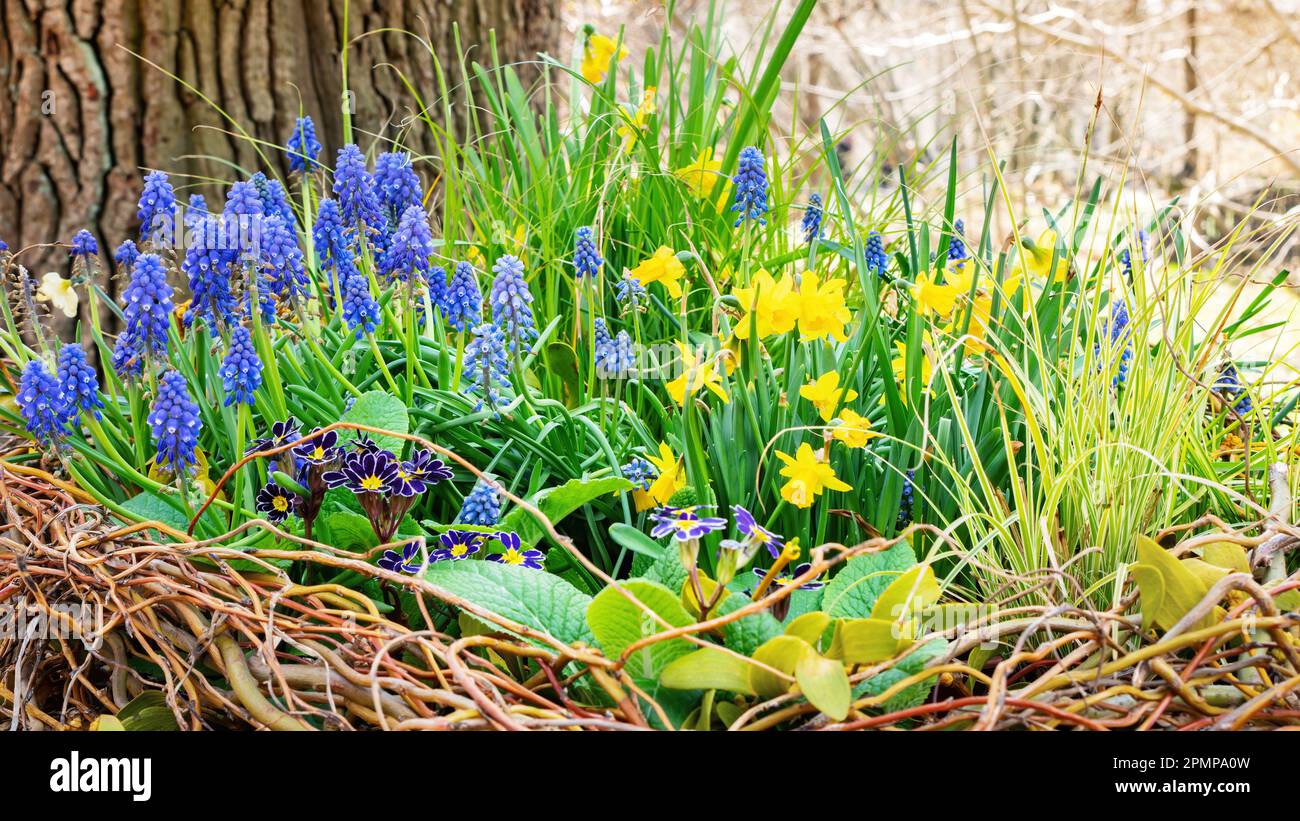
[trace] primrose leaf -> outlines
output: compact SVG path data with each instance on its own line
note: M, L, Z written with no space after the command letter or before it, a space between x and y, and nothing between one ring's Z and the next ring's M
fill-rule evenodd
M674 689L723 690L748 695L755 694L750 679L751 665L744 660L715 648L702 648L675 659L664 668L660 676L660 682L665 687Z
M341 421L369 426L403 434L409 433L409 418L406 406L400 399L382 390L373 390L361 395L343 416ZM405 440L392 436L381 434L368 434L379 446L401 456ZM358 437L359 432L349 429L339 431L341 440L350 441Z
M822 601L822 609L831 616L837 618L865 618L871 615L877 598L899 574L916 564L916 559L912 548L907 542L900 542L887 550L876 553L860 555L849 560L826 586Z
M837 721L844 719L848 713L851 701L851 686L843 665L838 661L822 657L814 652L807 652L800 657L795 667L796 680L800 689L810 704Z
M586 619L592 633L607 658L616 659L631 645L644 638L663 632L666 628L612 585L601 591L590 603L586 612ZM643 605L674 628L691 624L693 620L683 607L677 594L656 582L634 579L622 583L622 587ZM681 637L653 643L639 650L628 659L627 670L634 676L655 680L667 664L693 650L695 646Z
M729 623L723 627L724 643L728 648L747 656L752 655L757 648L773 638L782 634L782 624L767 610L763 610ZM753 602L742 593L732 592L718 606L717 615L724 616Z
M592 479L582 478L570 480L559 486L538 491L529 501L541 511L554 525L579 508L601 497L626 491L635 485L625 478L609 476ZM500 521L500 529L514 531L524 540L534 544L540 543L546 535L541 523L529 512L516 506Z
M561 578L542 571L479 560L435 562L426 570L424 578L431 583L478 606L517 623L549 634L567 645L580 641L590 643L593 637L583 617L592 599Z
M123 502L122 508L140 521L157 521L183 532L188 528L189 518L180 508L180 501L178 497L166 497L152 491L145 491ZM200 519L199 527L208 526L215 528L214 532L219 532L218 520L213 508L210 507ZM170 542L171 537L161 532L161 537Z
M857 686L854 691L855 697L867 697L881 694L899 682L920 672L928 662L948 651L948 642L942 639L934 639L918 647L897 662L895 666L868 679ZM881 712L892 712L911 708L923 704L934 685L934 678L928 678L904 688L875 709Z

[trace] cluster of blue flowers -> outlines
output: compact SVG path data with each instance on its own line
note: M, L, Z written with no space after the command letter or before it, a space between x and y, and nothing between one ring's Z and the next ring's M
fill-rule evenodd
M384 229L387 223L382 214L374 179L368 172L364 156L355 144L346 144L338 153L334 174L333 191L338 200L343 222L348 227L363 227L368 230Z
M902 488L896 525L896 529L900 530L910 524L913 518L914 508L914 491L915 469L908 469L905 474Z
M597 276L604 262L595 245L592 229L586 225L577 229L575 233L574 255L573 262L576 278L589 277L593 278Z
M735 201L731 209L739 214L733 226L737 227L747 220L757 220L760 225L766 225L766 220L763 215L768 211L768 182L765 170L765 157L755 146L749 146L740 151L737 174L731 179L735 187Z
M65 400L58 381L39 359L27 362L22 374L16 399L23 416L27 430L39 441L48 444L64 433L62 417Z
M642 457L634 456L625 464L621 466L620 471L625 478L644 491L648 491L652 483L658 476L658 470Z
M489 295L493 324L504 333L510 351L524 351L530 339L538 337L534 316L531 307L533 297L523 275L524 271L523 263L516 256L506 255L499 258L492 270L496 273Z
M594 322L594 332L593 353L597 376L602 379L622 380L630 377L635 369L635 354L631 337L626 330L620 330L615 336L611 336L603 318L597 318Z
M427 214L418 202L408 206L401 214L386 251L379 262L380 270L388 280L405 282L413 275L418 275L419 281L428 281L430 274L430 258L436 253Z
M882 279L885 275L888 264L888 257L884 248L883 238L878 231L870 231L865 247L865 259L868 270L873 272Z
M190 242L180 269L187 277L192 300L183 320L191 326L195 319L202 319L212 328L233 322L237 303L232 286L233 268L239 253L228 246L233 244L228 235L229 224L222 218L210 216L198 222L190 233Z
M412 206L422 207L422 188L418 177L406 152L389 152L379 155L375 163L374 179L382 212L387 222L390 231L396 228L400 220Z
M1214 391L1226 402L1232 406L1237 415L1244 417L1253 411L1253 402L1242 381L1235 365L1227 362L1222 368L1213 387Z
M954 226L954 232L950 240L947 256L949 262L954 268L959 270L970 255L965 239L965 228L963 219L956 219Z
M165 172L155 171L145 176L143 190L138 202L137 217L140 223L140 241L152 240L155 245L171 240L173 235L176 200L173 188Z
M1148 234L1145 230L1139 230L1137 236L1143 267L1150 261L1150 238ZM1123 273L1127 278L1131 279L1133 273L1132 266L1132 258L1129 248L1122 249L1119 255L1119 259Z
M81 411L90 412L96 420L100 419L100 410L105 406L99 396L99 387L96 372L88 363L84 352L79 345L65 344L60 349L57 361L57 376L60 390L64 399L61 420L65 424L76 425Z
M132 240L128 239L122 242L114 252L113 258L115 263L122 269L129 270L133 267L140 253L135 243Z
M481 411L486 404L496 411L500 401L499 389L509 386L509 365L506 338L501 328L491 323L483 322L473 328L471 341L465 346L462 377L468 384L470 392L479 396L474 412Z
M464 524L490 527L496 525L500 519L500 496L493 486L480 479L463 501L462 506L455 520Z
M157 395L148 420L156 446L155 463L161 468L166 468L175 475L186 475L196 463L196 450L198 438L202 425L197 404L191 399L185 379L177 370L169 370L161 376Z
M821 195L817 193L810 194L809 202L805 209L801 224L801 229L804 233L804 242L809 243L821 236L821 225L823 217L823 203Z
M232 330L227 354L223 361L220 371L226 396L224 404L229 406L237 402L243 403L251 406L254 402L254 394L262 384L262 364L255 350L250 333L244 325L238 325Z
M81 412L89 412L97 421L104 406L99 396L99 388L95 370L88 364L84 352L78 344L64 344L59 351L54 375L50 373L43 361L36 359L29 361L23 370L16 399L27 430L41 443L50 444L79 425Z
M281 218L273 215L264 219L261 246L263 279L266 292L285 302L295 302L306 297L309 283L304 266L304 259L295 233L291 226Z
M628 310L637 310L648 298L646 289L639 279L628 274L615 285L615 300L625 305Z
M462 261L456 264L452 278L445 292L444 300L439 306L447 322L458 331L464 331L476 325L482 319L482 297L477 282L475 271L470 263Z
M251 176L250 181L258 191L262 206L262 214L279 217L284 223L292 228L296 226L296 218L288 200L288 195L283 186L277 179L269 178L260 171Z
M286 146L288 154L290 170L299 173L308 173L320 167L318 160L322 147L317 138L314 123L310 116L304 116L297 119L293 131L288 139Z
M1133 345L1129 329L1130 319L1125 300L1119 297L1111 304L1109 316L1102 321L1099 332L1109 351L1113 351L1115 347L1122 344L1120 359L1112 379L1112 387L1118 389L1125 384L1133 355ZM1094 355L1100 358L1102 351L1102 341L1094 342ZM1102 368L1102 362L1098 361L1098 368Z
M165 359L168 343L168 332L174 307L172 301L173 290L166 282L166 272L161 259L156 254L143 254L136 259L130 281L123 295L125 326L115 345L112 364L119 377L137 377L143 373L145 358Z
M85 229L81 229L73 237L71 243L71 255L74 257L87 258L98 254L98 244L93 234Z

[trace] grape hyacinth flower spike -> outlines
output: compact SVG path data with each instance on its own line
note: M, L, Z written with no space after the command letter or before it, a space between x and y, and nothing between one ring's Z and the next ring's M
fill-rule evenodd
M823 217L823 202L820 194L814 193L809 197L809 202L805 209L801 225L805 243L810 243L821 237L821 225Z
M254 402L254 394L262 384L262 364L255 349L249 330L244 325L239 325L231 332L229 349L220 369L224 390L226 394L224 405L229 406L237 402L252 406Z
M64 431L62 412L65 400L57 379L49 372L44 363L36 358L27 363L23 371L16 400L28 431L39 442L46 445L53 443Z
M145 177L142 193L138 202L137 217L140 223L140 241L150 241L155 246L173 243L176 202L175 193L166 173L159 171L153 171Z
M100 409L105 407L97 392L99 388L96 372L88 363L83 349L77 344L66 344L60 349L57 362L57 377L64 402L61 414L62 422L76 426L82 411L90 412L97 421L101 418Z
M523 352L529 340L538 337L535 320L531 307L533 297L523 275L524 265L516 256L506 255L498 259L493 269L496 274L489 297L494 325L503 331L512 352Z
M575 242L573 263L576 277L580 279L585 277L594 278L599 273L604 261L599 254L595 244L591 227L584 226L578 228L575 233Z
M318 159L322 147L317 138L314 122L310 116L302 116L297 119L293 131L287 141L286 148L289 155L289 167L292 172L308 173L320 167Z
M756 220L761 225L766 225L766 220L763 215L768 211L768 182L765 170L765 157L754 145L743 149L740 154L737 173L732 180L735 187L735 201L731 210L739 214L733 227L738 227L747 220Z
M456 517L456 521L465 524L477 525L491 527L496 525L500 518L500 498L494 487L480 478L472 490L465 498L460 511Z
M159 467L168 469L174 476L189 474L196 463L196 452L198 436L202 426L197 405L191 398L184 378L177 370L169 370L161 377L157 396L148 419L157 448L155 462Z

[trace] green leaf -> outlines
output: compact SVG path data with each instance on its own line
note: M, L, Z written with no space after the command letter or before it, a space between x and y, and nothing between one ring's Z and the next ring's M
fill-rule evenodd
M317 526L320 530L317 535L318 540L340 549L353 550L364 550L377 546L378 542L368 519L363 515L346 510L334 510L320 517Z
M744 660L715 648L702 648L676 659L665 667L660 676L662 686L674 689L724 690L747 695L755 695L750 679L750 672L753 667Z
M577 357L572 347L562 342L550 342L543 351L548 371L561 380L563 401L566 407L571 409L578 404L581 393L581 382Z
M859 698L878 695L903 680L921 671L927 662L947 651L948 643L942 639L935 639L916 648L890 669L868 679L854 688L854 695ZM934 678L929 678L904 688L881 705L873 712L892 712L911 708L924 703L934 685Z
M670 589L681 590L690 573L682 564L678 552L673 550L661 559L654 562L644 574L643 578L648 581L656 582Z
M425 579L447 591L495 614L530 628L545 632L568 645L578 641L590 643L593 639L584 617L591 598L558 577L541 571L478 560L436 562L425 572Z
M553 524L557 524L575 510L602 496L626 491L635 485L623 477L603 477L596 479L572 479L557 487L543 489L533 496L530 502L540 510ZM540 522L524 509L517 507L504 516L499 528L516 532L524 540L537 545L545 538L545 532Z
M848 664L862 664L878 662L892 658L911 645L911 640L900 633L900 625L895 622L879 618L845 620L840 622L835 642L835 654Z
M815 654L815 650L806 642L796 636L780 635L763 644L753 654L754 659L784 674L792 675L800 659L806 654ZM765 698L770 698L788 691L790 684L783 679L779 678L763 668L756 667L751 670L751 681L756 693Z
M767 609L726 624L723 629L724 643L728 648L744 655L751 656L757 648L773 638L782 634L782 624ZM717 608L717 616L727 615L751 603L750 599L742 593L731 592Z
M806 652L798 661L795 668L795 675L799 688L810 703L819 710L837 721L847 716L851 701L851 686L843 665L838 661L822 657L814 652Z
M616 660L629 646L642 639L663 632L666 628L614 587L607 587L592 600L586 612L587 624L606 657ZM645 580L629 580L621 584L627 592L674 628L694 623L676 593L660 584ZM627 669L631 675L655 680L667 664L693 650L695 645L680 637L653 643L639 650L628 660Z
M369 426L403 434L409 433L409 420L407 408L400 399L382 390L375 390L362 394L344 415L341 421ZM371 438L381 447L398 455L402 454L405 441L397 437L380 434L370 434ZM340 439L346 441L357 438L358 432L351 430L340 431Z
M815 611L803 615L787 624L784 630L785 634L797 636L803 639L811 645L816 647L826 629L831 624L831 618L825 612Z
M865 618L871 615L877 598L897 575L917 564L912 547L907 542L901 542L884 551L857 556L847 562L825 587L821 605L826 613L835 618Z
M639 529L623 523L614 523L609 530L611 538L616 542L634 553L647 556L656 560L664 558L670 552L661 544L653 540Z
M121 728L127 731L175 731L180 729L176 722L175 716L167 705L165 696L160 691L150 690L142 693L127 704L117 713L116 718L121 724Z
M941 594L935 574L929 565L917 565L895 578L877 599L872 609L871 619L885 619L896 622L909 620L909 615L936 603Z
M144 491L123 503L122 508L142 521L157 521L183 532L187 530L190 518L180 507L180 502L178 498L170 496L165 497L152 491ZM221 531L220 524L214 509L210 507L202 516L198 524L199 528L211 529L215 534ZM164 533L159 533L162 539L170 542L171 538Z

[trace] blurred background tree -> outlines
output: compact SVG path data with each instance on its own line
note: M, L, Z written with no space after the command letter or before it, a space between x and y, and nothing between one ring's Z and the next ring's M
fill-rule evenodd
M230 121L256 140L282 146L300 112L314 117L328 164L344 139L343 106L351 106L354 139L366 148L373 138L390 139L405 133L402 124L417 113L403 77L431 104L438 96L433 50L454 86L459 80L454 37L467 49L487 49L491 30L503 60L531 60L557 43L559 15L554 0L183 0L160 2L129 0L4 0L0 30L0 236L15 250L40 243L65 242L82 227L96 234L106 258L121 240L134 235L141 176L151 169L167 170L182 197L192 191L204 193L214 209L223 199L216 184L260 169L256 148ZM67 247L32 248L18 259L38 276L47 269L67 273ZM413 151L430 150L428 128L410 130ZM342 96L341 54L346 37L350 97ZM285 171L283 156L271 149L265 153Z

